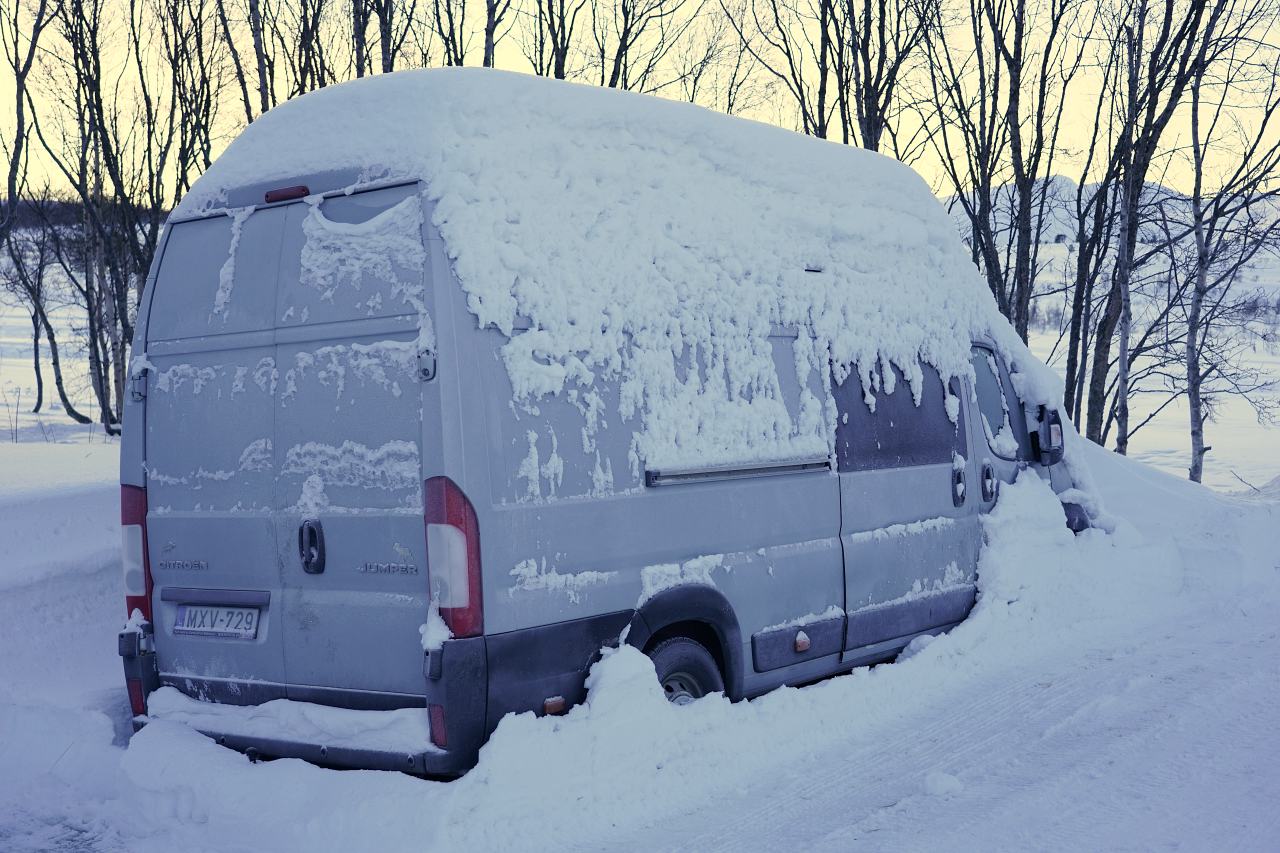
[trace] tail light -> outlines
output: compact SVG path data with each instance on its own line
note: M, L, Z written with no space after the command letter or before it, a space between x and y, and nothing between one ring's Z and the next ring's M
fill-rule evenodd
M152 621L151 600L153 582L150 570L146 531L147 498L145 488L126 485L121 485L122 559L123 575L126 598L126 617L130 616L137 609L147 621Z
M448 743L444 708L440 705L432 704L427 706L429 715L430 738L433 745L441 749L447 749Z
M141 716L146 714L147 710L142 681L140 678L127 678L126 682L131 711L134 716Z
M424 485L424 515L426 526L428 572L433 592L439 596L440 613L455 637L477 636L483 633L483 602L478 524L473 505L458 486L449 478L441 476L428 479Z

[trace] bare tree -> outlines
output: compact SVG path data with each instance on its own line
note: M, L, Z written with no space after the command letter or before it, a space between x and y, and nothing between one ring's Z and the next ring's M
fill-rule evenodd
M839 24L834 0L753 0L748 4L732 7L722 0L721 7L748 53L787 93L795 109L801 132L821 138L828 138L839 100L833 89L838 87L837 66L840 61Z
M369 0L350 0L353 67L355 78L361 78L371 71L371 61L369 57L368 40L368 31L372 15L372 6Z
M933 88L933 137L957 201L968 220L973 254L1002 310L1025 341L1028 334L1040 246L1049 203L1049 184L1069 87L1081 67L1089 35L1080 0L969 0L967 11L954 11L950 19L937 18L929 33L929 49L935 65ZM968 30L958 28L954 21L968 19Z
M1113 149L1113 126L1106 119L1109 90L1103 85L1093 103L1089 136L1066 213L1073 226L1073 249L1068 261L1071 273L1068 342L1065 370L1064 404L1074 422L1081 422L1095 294L1110 257L1114 238L1116 169L1111 154ZM1108 79L1113 56L1108 50L1101 58L1102 80Z
M254 112L249 92L248 77L238 43L238 31L233 31L227 8L227 0L216 0L216 8L220 35L224 42L231 62L247 124L254 120Z
M247 0L248 21L255 62L260 113L264 113L277 103L275 88L276 63L275 56L268 43L262 7L263 0Z
M373 10L378 32L381 69L383 73L389 73L397 67L408 39L410 30L414 25L417 0L373 0Z
M258 0L262 7L265 31L269 40L274 42L290 98L330 85L339 79L336 58L335 34L340 28L333 26L330 19L337 11L337 0L272 0L268 3Z
M116 432L119 403L123 396L127 344L133 334L133 310L157 244L172 187L182 182L174 170L179 119L171 87L158 85L150 72L164 51L155 48L161 27L148 13L149 6L139 0L130 0L123 29L116 41L109 41L107 18L116 11L106 0L84 0L62 6L57 20L62 46L48 70L50 80L42 95L46 108L32 126L48 159L80 201L84 224L73 248L62 242L58 257L68 275L76 275L87 324L86 343L91 378L105 429ZM120 71L104 72L102 57L122 53L127 58Z
M196 177L210 167L213 158L214 128L218 113L223 82L225 41L217 38L217 10L211 0L154 0L154 17L160 37L162 54L170 70L169 83L176 127L176 143L174 163L177 195L185 194Z
M1128 445L1132 315L1131 289L1142 199L1149 171L1159 152L1162 137L1187 91L1199 56L1216 56L1222 48L1224 25L1236 1L1125 0L1109 22L1109 45L1117 57L1114 92L1116 103L1114 118L1120 130L1113 158L1119 180L1117 201L1118 245L1111 287L1095 333L1088 397L1086 436L1100 444L1107 413L1108 377L1111 366L1110 352L1115 332L1119 330L1116 397L1117 425L1116 451L1125 454Z
M880 151L886 133L895 140L895 121L904 79L921 50L930 23L936 19L937 0L846 0L836 8L842 18L843 47L847 53L847 75L842 75L847 82L840 87L841 109L851 139L867 150Z
M466 0L431 0L432 6L431 22L434 33L439 39L444 53L443 58L445 66L464 66L471 39L471 34L467 27Z
M23 201L33 220L24 228L11 230L5 241L7 263L0 275L0 284L26 307L32 319L33 329L33 365L37 383L37 401L33 411L38 412L42 408L43 392L40 339L45 337L56 392L64 413L77 423L90 424L91 419L79 411L70 399L67 391L57 333L50 316L57 297L50 274L57 266L51 228L55 218L51 193L47 187Z
M520 11L526 23L520 32L521 50L537 75L565 79L573 75L569 65L569 59L576 44L575 35L579 33L578 25L579 17L585 8L587 0L533 0L534 11L529 12L527 6Z
M647 92L659 91L675 82L678 75L665 68L667 62L699 19L704 0L590 0L592 45L588 62L600 86Z
M1232 45L1220 64L1218 80L1208 80L1209 65L1204 56L1195 65L1190 87L1193 187L1190 199L1191 226L1194 236L1191 299L1186 315L1185 361L1191 455L1188 473L1190 480L1201 482L1206 451L1203 429L1213 410L1211 389L1216 385L1250 401L1261 416L1266 413L1266 401L1254 393L1266 384L1214 345L1216 327L1228 326L1227 341L1238 340L1251 318L1231 296L1243 267L1265 248L1275 250L1280 234L1280 222L1267 205L1280 194L1280 141L1265 143L1280 104L1280 90L1275 73L1277 50L1251 38ZM1261 105L1258 120L1250 126L1231 121L1228 100L1236 89L1243 89ZM1225 150L1234 162L1215 191L1206 189L1206 153ZM1274 16L1258 24L1274 24Z
M485 0L485 17L483 67L494 67L497 43L503 38L507 31L503 29L503 25L512 7L512 0Z
M769 96L772 87L761 80L760 65L749 48L749 42L740 37L731 20L743 20L748 0L737 0L732 12L726 14L724 6L704 6L702 24L694 28L674 55L674 64L683 99L732 115L757 109Z
M12 224L19 201L19 190L22 174L26 164L25 151L29 133L27 111L29 105L28 82L39 48L41 36L59 12L60 1L38 0L24 9L24 3L19 0L12 0L5 5L3 16L0 20L0 36L3 40L5 57L13 76L15 104L15 122L12 136L4 141L7 158L6 195L0 207L0 240L6 236Z
M416 0L411 0L406 4L401 0L350 0L351 18L352 61L354 74L357 78L373 72L375 68L373 53L369 40L369 30L371 26L376 30L378 53L377 69L386 74L395 70L415 21Z

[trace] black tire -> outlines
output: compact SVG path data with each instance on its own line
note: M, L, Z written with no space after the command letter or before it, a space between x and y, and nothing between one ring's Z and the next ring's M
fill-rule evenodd
M709 694L724 691L723 678L714 658L706 648L696 641L685 637L674 637L660 643L648 652L656 671L658 680L669 700L674 704L683 705Z

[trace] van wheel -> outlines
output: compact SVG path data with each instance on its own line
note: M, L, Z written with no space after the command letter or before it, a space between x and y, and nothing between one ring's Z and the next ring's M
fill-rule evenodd
M662 642L648 652L656 671L658 679L668 700L675 705L686 705L710 693L723 692L724 686L723 679L715 661L709 651L696 641L685 637L675 637Z

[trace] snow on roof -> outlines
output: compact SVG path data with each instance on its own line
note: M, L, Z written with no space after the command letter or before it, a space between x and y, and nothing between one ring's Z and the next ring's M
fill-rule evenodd
M1037 378L1023 384L1041 403L1059 397L1056 378L1029 355L1000 313L942 206L910 167L877 154L654 97L483 69L445 69L381 75L325 88L278 107L251 123L179 205L181 216L214 210L237 188L338 170L359 170L362 180L420 178L473 314L512 337L503 354L518 396L529 400L573 386L589 389L601 375L621 377L623 415L641 414L634 457L670 466L812 455L830 448L834 432L834 405L806 397L800 413L779 413L780 389L767 336L778 326L812 330L795 347L800 388L828 363L855 364L870 389L888 360L900 366L918 395L919 357L947 376L968 374L969 340L988 336ZM703 370L684 376L676 364L691 351ZM522 317L532 328L513 333Z

